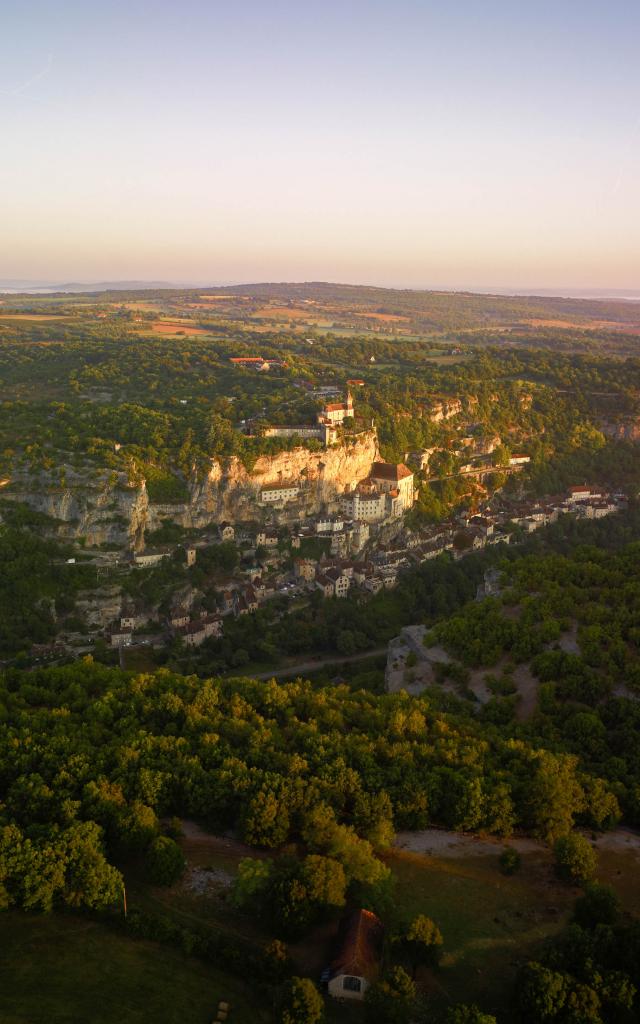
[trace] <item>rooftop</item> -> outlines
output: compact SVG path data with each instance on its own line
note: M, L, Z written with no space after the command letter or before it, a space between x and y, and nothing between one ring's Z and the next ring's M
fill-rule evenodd
M381 479L396 482L414 475L411 471L405 464L389 464L381 462L374 462L371 472L371 479Z
M338 943L336 956L331 965L331 977L344 974L365 978L370 981L374 980L379 970L384 930L381 920L371 911L359 909L342 919L338 934Z

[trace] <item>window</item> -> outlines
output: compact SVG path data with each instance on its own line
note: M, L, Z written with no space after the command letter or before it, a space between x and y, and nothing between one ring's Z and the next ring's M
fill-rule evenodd
M360 978L352 976L345 976L343 980L343 990L355 992L360 992L362 983Z

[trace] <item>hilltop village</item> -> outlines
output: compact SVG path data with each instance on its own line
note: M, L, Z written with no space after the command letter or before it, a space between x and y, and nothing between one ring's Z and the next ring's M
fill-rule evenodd
M167 535L168 543L152 544L137 536L129 553L101 550L94 559L104 573L104 583L96 592L81 594L77 605L87 628L62 633L53 644L35 646L32 653L38 661L91 651L98 641L122 652L131 647L177 650L195 648L224 637L226 620L253 614L262 606L277 599L280 616L291 608L299 609L317 593L324 599L364 598L396 587L401 573L445 553L455 560L487 546L507 545L566 514L597 519L626 507L626 497L591 485L575 485L566 493L543 501L484 490L478 483L495 468L495 453L500 453L500 438L468 433L459 437L445 454L457 460L456 476L470 478L471 498L468 509L432 525L411 519L421 480L426 480L442 449L433 448L407 453L405 463L389 463L379 459L376 429L358 420L352 391L363 382L351 379L342 393L335 385L316 389L322 403L314 424L262 425L263 435L295 437L300 442L284 465L297 467L297 475L264 480L236 519L225 519L188 531L163 518L151 537ZM437 420L461 417L462 402L436 402L430 414ZM506 475L522 471L530 456L519 454L502 457L501 471ZM346 453L340 473L329 479L322 475L331 452ZM240 361L253 371L268 372L270 363L247 358ZM246 434L257 428L251 421L239 425ZM322 453L308 449L310 440L321 443ZM363 463L361 451L374 455L371 463ZM361 454L349 462L350 445ZM149 586L138 583L149 573Z

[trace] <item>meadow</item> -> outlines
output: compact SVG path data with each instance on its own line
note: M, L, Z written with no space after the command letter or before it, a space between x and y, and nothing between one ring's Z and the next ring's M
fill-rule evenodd
M233 1007L231 1021L265 1023L270 1019L260 999L251 994L251 987L215 968L169 947L129 937L89 918L67 915L30 916L17 912L6 912L0 918L0 983L2 1024L112 1024L142 1024L153 1020L157 1024L206 1024L214 1018L219 1000L229 1001Z

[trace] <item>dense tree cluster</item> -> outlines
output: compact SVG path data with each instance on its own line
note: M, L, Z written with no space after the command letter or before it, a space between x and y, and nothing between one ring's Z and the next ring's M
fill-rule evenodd
M26 650L35 644L48 642L65 622L69 628L83 624L75 612L75 598L81 589L96 585L96 573L94 568L80 563L67 564L67 559L77 554L73 548L47 538L44 533L50 526L45 517L7 502L0 504L0 648L0 658Z
M518 980L516 996L518 1019L524 1024L608 1024L638 1020L637 992L640 985L640 923L622 915L612 891L595 886L577 901L574 923L549 947L541 961L532 962L524 967Z
M517 729L520 736L573 752L596 774L608 779L631 822L640 820L639 790L640 766L636 737L640 713L634 694L638 691L637 624L640 611L640 545L634 542L615 549L581 545L568 555L553 553L530 555L504 563L504 596L467 604L459 613L437 625L426 642L439 642L466 665L476 667L502 667L502 677L491 676L493 692L508 694L496 697L486 713L490 718L498 705L507 711L503 720L508 728L514 729L513 669L517 663L529 663L541 685L538 711L530 723ZM599 790L588 793L593 817L603 824L614 819L618 809L610 796ZM560 640L568 635L572 638L570 648Z
M246 680L220 681L180 677L167 671L135 677L85 661L59 669L6 672L1 684L0 779L7 854L2 865L8 901L30 906L29 892L39 877L43 843L58 879L75 829L91 825L90 839L98 852L100 835L108 858L147 854L155 866L175 860L156 844L160 815L193 814L212 829L236 828L250 844L277 849L290 840L302 842L309 855L289 870L286 864L249 866L240 886L259 888L275 917L281 905L292 905L291 894L304 889L304 907L340 906L346 884L380 884L387 871L372 850L388 842L393 827L420 828L433 823L464 830L484 829L504 836L517 826L555 841L576 823L602 825L587 792L608 795L603 783L582 771L577 758L509 740L469 719L458 719L433 710L429 701L399 694L380 697L342 687L317 690L301 681L283 685ZM68 881L56 881L48 897L35 900L39 906L66 895ZM112 879L96 851L96 873L107 878L101 892L112 895ZM34 848L25 858L14 851Z

